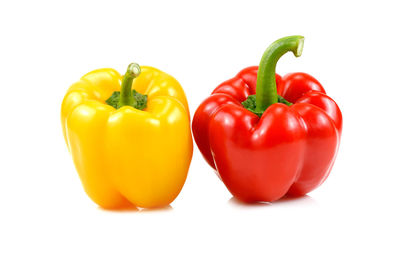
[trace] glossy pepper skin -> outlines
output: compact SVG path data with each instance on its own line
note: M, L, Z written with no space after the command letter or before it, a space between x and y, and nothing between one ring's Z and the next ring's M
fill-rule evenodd
M178 82L171 76L157 69L150 67L140 67L136 64L131 64L125 76L121 76L118 72L112 69L101 69L93 71L85 75L77 82L70 87L63 100L61 111L61 118L64 137L85 190L91 199L100 206L104 208L122 208L133 205L139 207L148 208L164 206L172 202L178 195L185 182L192 155L192 142L190 128L190 119L187 101L183 90ZM129 105L134 102L131 94L131 88L147 96L147 107L141 111ZM120 108L116 109L105 102L114 92L121 90Z
M326 93L321 84L313 77L304 73L294 73L281 77L275 74L275 67L278 60L284 53L291 51L297 56L301 55L303 40L302 36L290 36L278 40L267 49L260 64L260 69L256 66L243 69L235 77L220 84L198 108L193 118L193 132L194 138L204 158L215 170L230 192L237 198L245 202L274 201L286 195L301 196L306 194L322 184L329 174L332 167L338 150L342 127L342 116L339 107ZM241 104L252 94L256 94L256 105L261 118ZM278 98L277 93L284 98Z

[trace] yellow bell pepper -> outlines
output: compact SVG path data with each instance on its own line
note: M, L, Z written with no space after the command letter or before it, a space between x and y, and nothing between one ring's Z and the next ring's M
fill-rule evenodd
M64 137L85 190L91 199L100 206L104 208L124 208L131 205L146 208L166 206L176 198L184 184L192 156L193 147L190 128L190 119L188 106L185 94L179 83L171 76L157 69L150 67L141 67L133 62L123 77L114 69L101 69L93 71L85 75L77 82L70 87L63 100L61 110L61 118Z

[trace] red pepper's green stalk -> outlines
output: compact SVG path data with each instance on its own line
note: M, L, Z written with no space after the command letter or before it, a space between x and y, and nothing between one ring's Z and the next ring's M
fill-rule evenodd
M132 93L132 81L137 77L138 77L141 72L140 66L136 63L130 63L128 67L126 72L122 79L121 88L120 94L119 107L126 106L131 106L135 107L134 105L136 104L136 100Z
M278 96L277 92L275 75L276 65L281 56L290 51L297 57L301 56L303 47L304 40L304 36L289 36L280 39L274 42L268 47L264 53L260 62L259 67L257 78L256 95L256 111L262 113L271 105L278 102Z

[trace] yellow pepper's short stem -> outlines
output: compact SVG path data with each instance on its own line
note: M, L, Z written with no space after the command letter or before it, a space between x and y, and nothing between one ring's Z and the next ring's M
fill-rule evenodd
M135 99L133 95L132 94L132 83L133 79L140 75L141 71L139 64L135 63L130 63L125 74L123 77L121 85L121 90L120 99L119 103L120 107L128 105L129 106L133 106L135 103Z

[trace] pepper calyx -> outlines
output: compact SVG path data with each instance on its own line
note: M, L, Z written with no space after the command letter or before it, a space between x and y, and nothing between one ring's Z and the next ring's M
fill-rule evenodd
M241 103L245 109L246 109L260 117L262 116L265 110L263 110L261 111L256 109L256 94L252 95L249 95L246 100ZM278 95L278 103L281 103L291 107L292 103L288 101L284 98L282 96Z
M147 106L147 100L148 96L140 93L133 89L132 91L132 95L134 99L132 105L129 105L137 109L142 110L146 108ZM121 97L120 91L114 91L113 93L105 102L116 109L122 108L120 107L124 106L120 104L120 95Z

